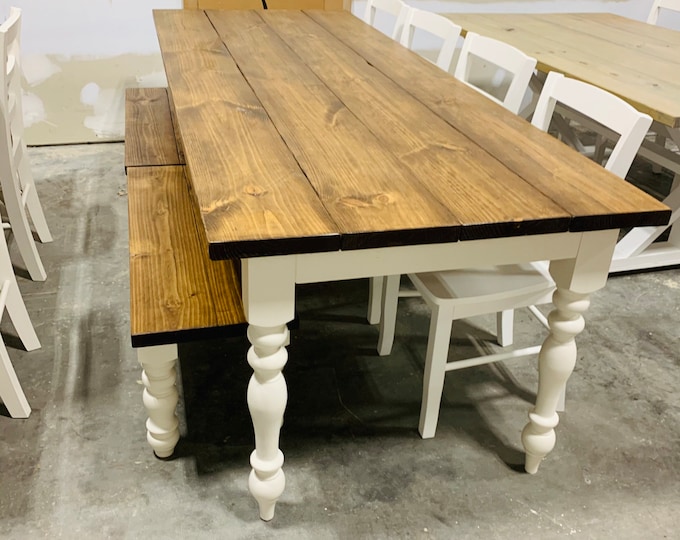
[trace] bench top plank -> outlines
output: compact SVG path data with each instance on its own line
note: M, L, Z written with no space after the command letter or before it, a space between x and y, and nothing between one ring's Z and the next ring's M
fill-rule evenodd
M206 338L231 332L242 333L247 323L242 308L238 261L214 261L209 259L197 214L183 168L179 166L158 167L129 167L128 174L131 318L132 346L139 347Z
M183 163L178 153L174 128L170 116L170 107L166 88L127 88L125 99L125 167L165 165L179 165Z

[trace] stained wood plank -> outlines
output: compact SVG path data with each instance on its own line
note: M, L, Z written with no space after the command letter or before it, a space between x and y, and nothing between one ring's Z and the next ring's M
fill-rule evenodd
M504 165L566 210L572 217L569 229L575 231L668 223L669 211L664 205L602 168L549 135L538 130L521 118L500 107L490 107L487 98L474 91L464 91L447 73L435 69L426 61L347 14L341 13L314 11L308 15L363 57L368 63L374 66L437 114L452 126L484 148Z
M154 12L167 77L172 91L179 130L184 144L187 164L213 258L225 258L336 250L340 248L339 226L330 217L257 98L243 77L203 12L167 10Z
M171 118L168 96L166 88L127 88L125 96L125 167L163 165L177 165L183 163L178 154L175 133Z
M131 167L128 172L128 199L130 266L130 305L132 345L137 347L209 337L230 328L232 332L240 333L244 331L246 320L242 308L238 261L213 261L209 259L204 238L198 225L198 216L183 169L179 166L159 167Z
M566 231L571 216L563 209L506 168L483 149L456 130L371 65L304 14L297 12L278 14L262 12L261 17L329 88L358 119L417 176L419 182L450 210L464 226L461 237L468 239Z
M634 45L635 33L652 34L650 25L613 16L602 19L601 14L589 15L553 14L540 15L514 14L450 14L449 17L464 28L505 41L537 59L537 68L545 72L554 70L601 87L621 97L659 122L672 127L680 127L680 102L677 98L680 93L680 56L676 53L680 42L680 33L658 28L671 47L669 53L662 53L666 48ZM636 32L613 32L612 25L619 22L627 28L633 22ZM600 20L607 20L605 26Z
M377 247L402 243L411 244L456 241L459 235L460 222L428 189L412 172L401 164L392 153L297 56L260 17L263 12L236 12L210 11L209 17L238 65L239 69L254 91L331 216L340 227L343 249Z

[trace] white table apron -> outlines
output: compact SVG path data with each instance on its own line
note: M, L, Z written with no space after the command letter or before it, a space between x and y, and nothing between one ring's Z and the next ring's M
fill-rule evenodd
M575 338L584 328L583 314L589 306L589 294L605 286L618 230L578 232L425 245L267 257L242 260L244 310L249 323L248 336L251 346L247 358L254 372L248 387L248 404L255 432L255 448L251 455L250 492L258 502L261 519L273 519L276 502L284 492L283 454L279 448L279 434L287 399L287 390L282 370L287 361L288 324L295 316L295 284L340 280L382 275L389 275L541 260L551 260L550 271L557 285L553 300L555 308L549 316L550 332L541 349L539 357L539 379L536 403L529 415L529 421L522 433L522 442L526 452L525 469L530 473L537 472L541 460L555 447L555 428L559 420L556 410L559 397L576 362Z

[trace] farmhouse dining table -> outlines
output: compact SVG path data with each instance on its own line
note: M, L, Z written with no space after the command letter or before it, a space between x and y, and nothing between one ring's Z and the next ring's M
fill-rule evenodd
M206 248L213 259L241 259L243 301L251 347L246 358L254 372L249 384L247 399L256 437L248 484L263 520L271 519L285 485L279 436L288 394L282 370L287 361L288 323L294 319L296 284L548 259L557 286L549 334L541 350L537 399L522 435L528 473L533 473L555 444L556 403L576 360L575 336L583 329L589 294L605 285L619 227L664 225L671 214L667 207L491 101L346 12L314 11L241 11L163 10L153 12L194 201L199 208Z
M670 192L663 201L673 209L671 224L680 220L680 153L666 147L665 140L669 139L680 148L680 32L608 13L493 14L485 13L444 14L463 28L464 35L469 31L495 38L512 45L536 59L539 76L553 70L600 87L622 98L639 110L650 115L654 121L652 128L660 137L646 139L638 154L653 163L671 170L675 175ZM657 241L668 226L634 228L618 242L611 265L612 272L669 266L680 264L680 222L663 242ZM540 89L539 77L534 79L535 87Z

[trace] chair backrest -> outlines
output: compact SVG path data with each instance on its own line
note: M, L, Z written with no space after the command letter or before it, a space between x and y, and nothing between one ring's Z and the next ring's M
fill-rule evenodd
M650 11L647 21L647 23L656 25L658 20L660 10L663 9L680 12L680 0L655 0Z
M518 113L536 65L536 60L514 47L504 42L480 35L469 31L466 36L454 74L456 78L462 81L513 112ZM471 79L471 70L474 64L474 57L495 66L513 77L503 99L494 96L484 89L476 85Z
M437 66L446 71L450 69L458 39L462 29L447 18L432 12L411 8L408 12L401 36L401 44L411 49L413 48L413 41L415 32L418 28L442 40L442 44L435 62Z
M0 25L0 63L4 65L4 69L0 70L0 88L2 88L4 93L7 91L12 79L17 79L20 86L20 38L21 16L21 9L11 6L8 18Z
M533 115L532 124L542 130L547 131L551 121L555 107L558 102L579 113L619 135L618 139L605 165L606 169L624 179L648 131L652 121L650 116L639 111L618 97L602 89L584 82L569 78L555 72L550 72L546 79Z
M405 20L410 9L409 6L400 0L367 0L363 21L375 28L379 28L376 24L376 12L382 12L387 13L396 19L394 27L388 34L392 39L399 40L402 33Z

